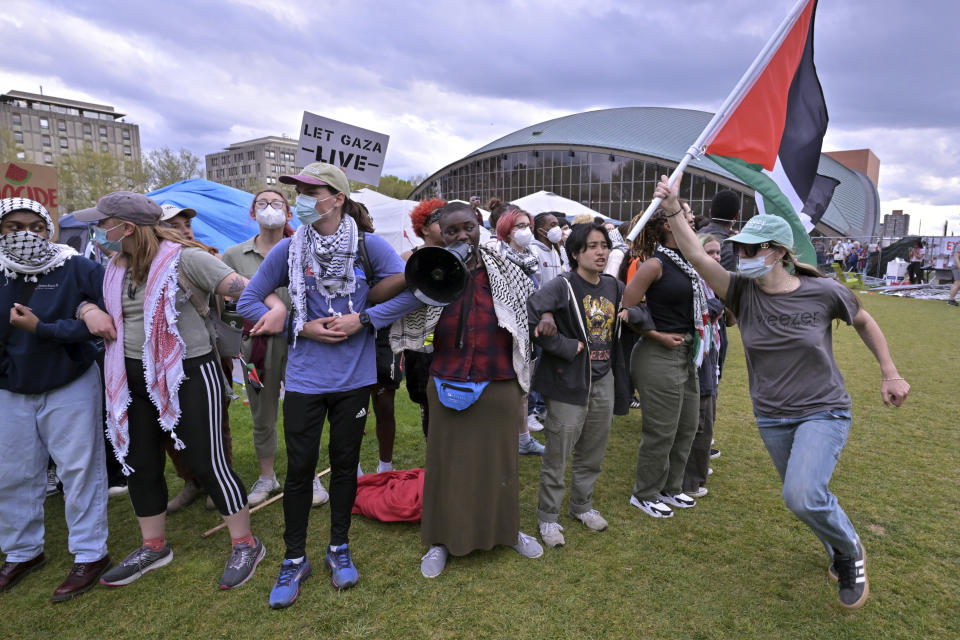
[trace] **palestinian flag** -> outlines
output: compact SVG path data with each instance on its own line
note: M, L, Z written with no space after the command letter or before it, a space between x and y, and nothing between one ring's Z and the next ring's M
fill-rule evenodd
M837 182L825 176L818 176L817 170L828 117L821 86L815 69L813 47L816 0L806 0L798 3L777 35L741 82L742 89L704 142L705 151L710 159L756 190L763 197L764 212L786 218L794 232L796 253L801 262L816 265L816 255L805 227L791 201L764 170L773 172L778 162L804 211L816 222L826 208Z

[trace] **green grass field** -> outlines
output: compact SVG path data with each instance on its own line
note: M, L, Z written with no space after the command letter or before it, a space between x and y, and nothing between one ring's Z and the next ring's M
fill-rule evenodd
M216 585L230 546L226 531L203 540L199 533L220 521L199 502L168 518L168 539L176 555L174 563L118 590L99 586L73 601L52 605L48 598L70 568L61 497L47 499L47 567L0 597L0 638L677 638L960 638L960 472L958 466L960 348L954 341L960 312L942 303L866 295L861 298L884 330L901 373L913 386L905 407L889 410L879 401L879 367L851 327L835 329L835 351L854 403L854 427L831 486L857 528L867 551L871 596L864 609L846 613L837 602L835 584L827 579L827 558L817 539L782 506L777 477L753 425L739 333L731 331L731 348L720 396L715 440L723 453L697 507L667 520L654 520L628 505L640 428L639 411L615 420L603 472L596 486L595 505L611 523L608 531L595 534L563 514L567 545L529 561L507 547L451 559L445 572L433 581L419 575L421 548L418 525L385 524L354 517L350 543L361 578L358 587L340 594L332 588L321 562L330 524L327 505L313 511L307 548L315 570L292 608L273 612L266 603L282 554L282 510L279 502L253 515L254 532L266 543L267 556L253 579L235 592L220 592ZM403 390L397 394L398 434L394 460L397 468L421 467L426 452L417 413ZM116 561L141 543L135 518L127 498L110 500L110 551ZM248 414L239 401L231 409L235 467L248 484L257 477ZM535 535L539 458L520 459L522 528ZM372 419L361 452L364 469L375 470L378 451ZM171 496L182 485L167 465ZM278 475L283 476L285 455L278 453Z

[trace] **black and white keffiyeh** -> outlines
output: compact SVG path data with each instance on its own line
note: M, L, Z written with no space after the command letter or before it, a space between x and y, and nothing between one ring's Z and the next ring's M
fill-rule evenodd
M349 309L353 312L353 301L349 297L356 291L356 280L354 272L358 243L358 228L352 216L344 215L335 233L328 236L321 235L310 225L301 225L290 240L288 266L289 285L288 290L292 301L294 324L294 343L306 320L306 292L305 279L308 269L315 279L318 291L327 302L329 315L336 315L332 305L333 297L348 296Z
M697 342L693 351L694 362L699 368L705 354L709 351L712 341L712 331L706 330L709 325L709 313L707 305L706 293L701 279L690 263L678 252L660 244L656 249L665 255L684 272L691 281L693 293L693 315L694 323L697 334Z
M46 274L62 265L66 260L78 254L71 246L54 243L30 231L18 231L0 236L0 268L6 278L13 280L22 275L25 280L37 281L39 275Z
M517 251L506 242L500 241L500 248L501 255L520 267L528 276L539 271L539 262L538 258L533 252L528 249L521 251Z

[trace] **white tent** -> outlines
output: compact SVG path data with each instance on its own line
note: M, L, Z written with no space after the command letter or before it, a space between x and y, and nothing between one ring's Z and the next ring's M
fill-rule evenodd
M547 191L539 191L511 202L533 215L545 212L558 211L571 218L580 214L587 214L593 216L600 216L606 219L610 218L577 202Z
M409 214L418 203L410 200L401 200L393 198L367 188L363 188L351 193L351 199L364 204L367 208L373 221L376 234L385 238L394 248L400 254L422 244L422 240L416 236L413 230Z

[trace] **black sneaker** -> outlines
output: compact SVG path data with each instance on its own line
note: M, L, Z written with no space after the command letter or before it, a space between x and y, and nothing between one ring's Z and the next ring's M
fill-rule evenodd
M715 459L720 457L722 452L718 449L711 449L710 452L710 459Z
M259 539L254 537L255 545L251 547L246 545L234 545L219 583L220 588L225 590L239 587L252 577L259 563L265 555L265 547Z
M955 300L947 300L947 304L953 306L958 306L958 302Z
M146 573L169 564L173 558L172 550L169 545L165 545L160 551L155 551L145 546L141 547L130 554L119 564L105 573L100 579L100 583L107 586L120 586L129 584L140 578Z
M835 551L833 566L834 571L830 575L836 574L838 581L838 596L842 606L849 609L858 609L866 602L869 592L868 580L866 573L866 554L862 545L858 540L857 545L858 551L856 555L846 556Z

